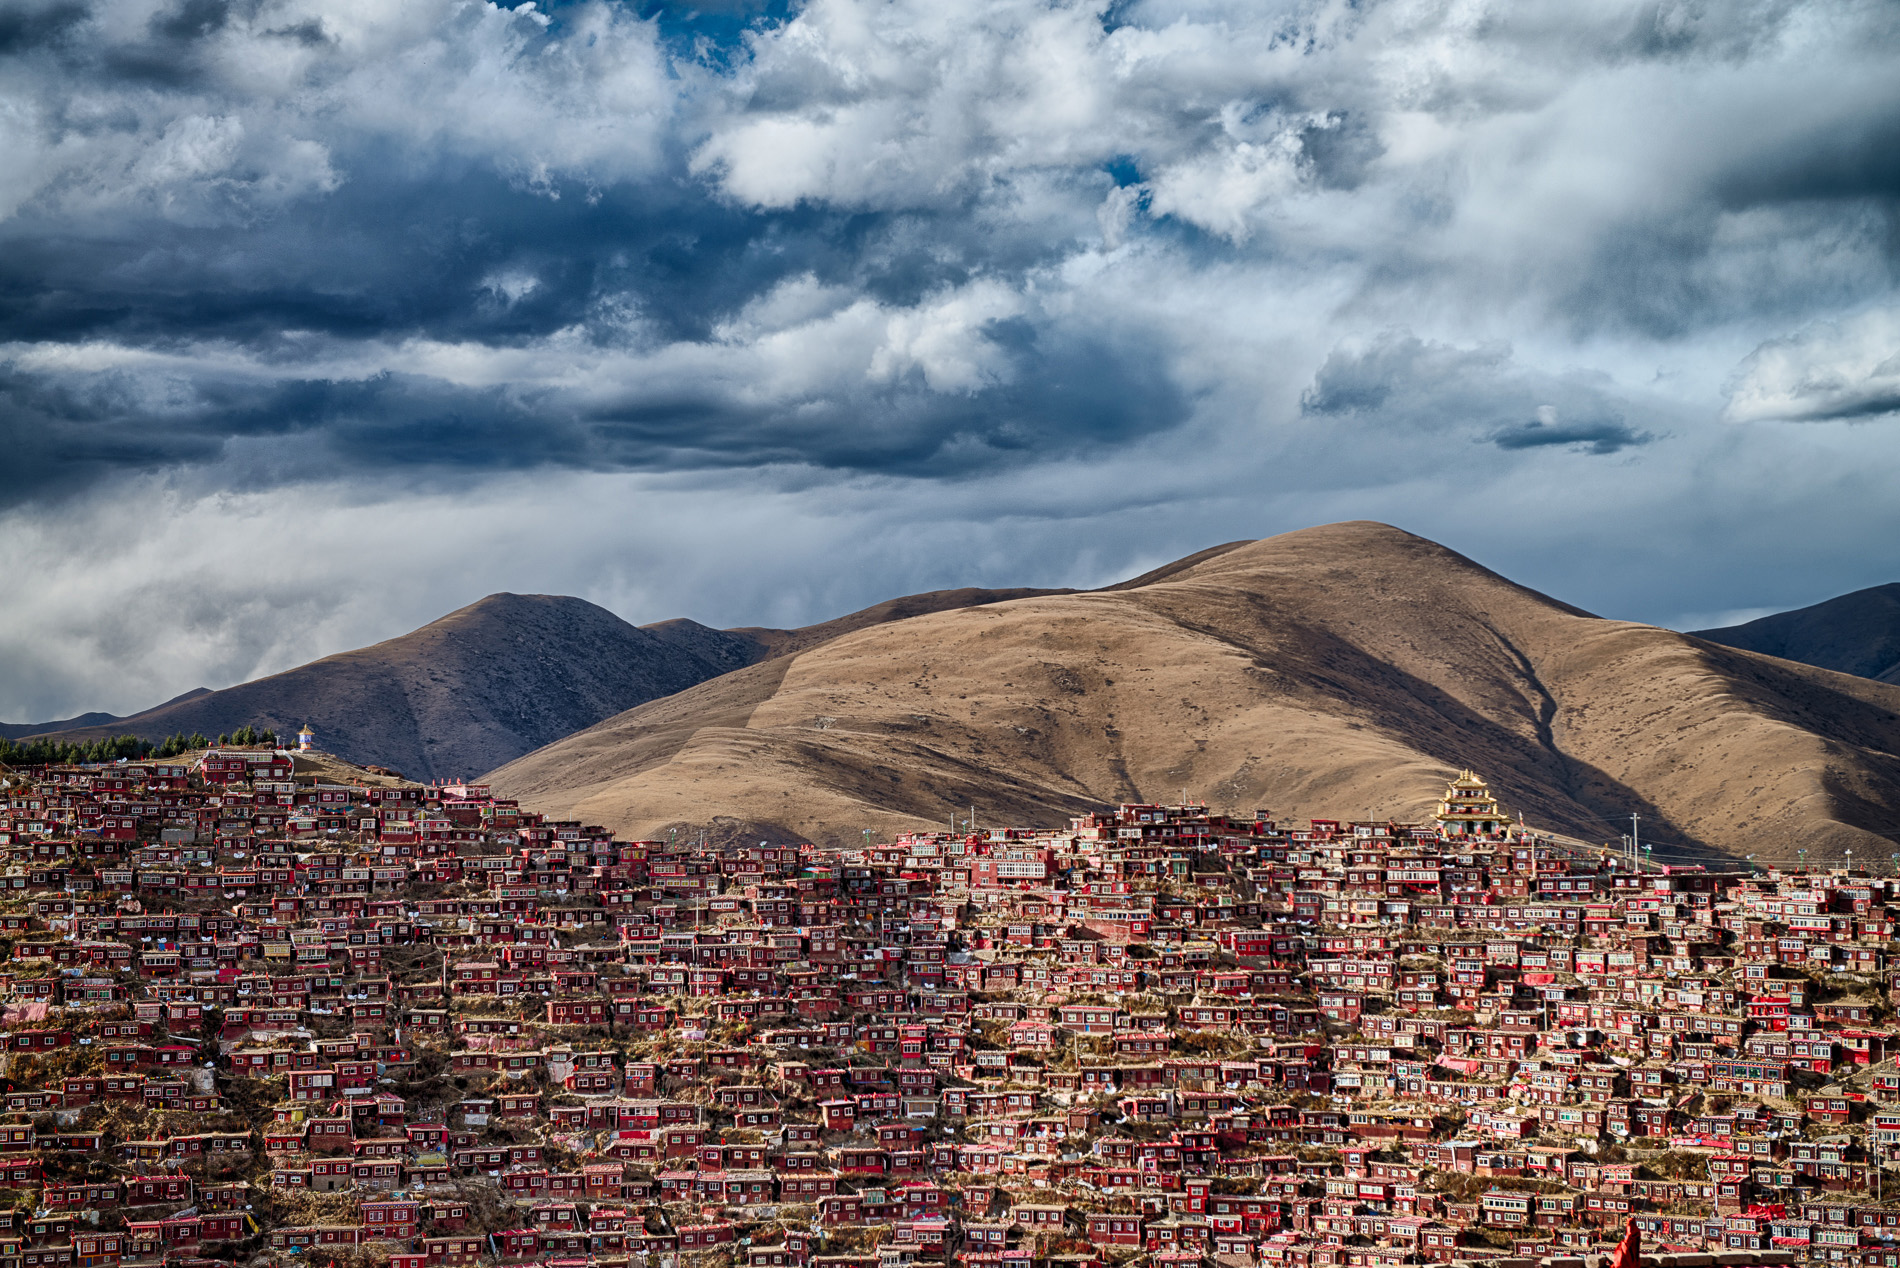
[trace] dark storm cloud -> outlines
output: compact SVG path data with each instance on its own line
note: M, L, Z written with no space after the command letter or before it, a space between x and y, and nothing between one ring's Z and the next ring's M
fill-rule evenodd
M49 0L43 3L21 2L0 11L0 56L15 56L64 39L87 17L87 6L68 0Z
M498 174L453 163L403 173L401 155L369 147L351 159L352 179L318 202L296 204L251 223L197 225L144 221L134 234L76 233L53 217L22 213L0 235L0 339L117 337L145 342L195 336L271 346L286 329L349 337L396 334L503 341L532 337L588 320L601 298L633 287L671 337L701 337L716 316L793 271L849 268L850 229L791 215L761 224L728 208L652 187L553 199L514 187ZM512 302L487 283L494 274L511 270L536 282L533 291Z
M664 340L704 340L718 321L789 277L806 274L890 304L905 305L999 263L1018 273L1054 258L1054 247L1001 233L979 243L958 209L889 215L845 214L810 208L750 213L674 180L632 183L594 192L574 182L550 196L521 188L495 172L448 159L419 169L385 145L334 156L353 174L331 193L234 223L184 224L151 216L82 227L29 207L0 227L0 340L113 338L160 345L196 336L286 352L283 331L313 331L342 338L389 335L512 342L613 320L623 301L637 302L641 321ZM533 279L533 290L512 300L492 284L502 273Z
M774 465L931 478L1117 451L1180 427L1255 359L1240 347L1277 322L1310 352L1334 347L1296 408L1286 383L1267 389L1276 426L1459 431L1504 450L1631 451L1657 434L1603 379L1526 364L1480 332L1365 341L1398 310L1483 311L1508 302L1534 325L1682 341L1751 309L1791 314L1784 329L1867 288L1868 265L1889 250L1897 91L1877 67L1893 22L1793 3L1620 5L1486 14L1254 3L999 4L974 12L917 2L763 0L507 6L429 0L366 11L318 0L52 0L0 13L0 364L16 461L0 483L5 505L82 490L112 473L192 467L235 483L298 482L361 466L472 475L538 469L663 472ZM1242 291L1353 295L1353 304L1233 314L1231 347L1195 328L1193 295L1227 277ZM1822 58L1787 42L1798 16Z
M1746 167L1726 174L1716 190L1724 204L1737 207L1810 200L1871 199L1890 211L1900 195L1900 101L1870 102L1870 114L1844 127L1828 127L1802 133L1764 150Z
M383 371L347 380L271 376L268 362L246 362L241 373L196 374L185 391L168 367L129 366L85 374L13 371L0 377L0 438L11 458L0 481L0 502L72 492L115 470L148 471L233 457L227 481L237 488L349 473L495 473L544 467L586 471L664 471L806 463L820 468L937 477L970 475L1027 457L1050 458L1127 440L1175 425L1185 416L1186 402L1153 355L1136 349L1042 336L1012 319L965 332L972 348L993 355L1001 372L968 392L933 391L920 367L844 395L803 393L764 402L746 399L743 363L733 374L694 374L636 357L623 360L625 386L604 397L546 384L468 385L424 374Z
M1569 447L1600 455L1612 454L1629 447L1648 443L1654 438L1647 433L1641 432L1614 418L1569 422L1559 422L1536 419L1500 429L1488 438L1501 449L1527 449L1554 446Z
M123 151L26 201L0 225L0 339L16 347L6 387L20 402L5 425L21 456L0 484L0 500L67 494L112 471L212 463L243 447L242 481L312 479L357 464L480 473L542 466L617 471L780 464L948 475L1118 443L1178 424L1187 404L1154 348L1079 321L1006 310L960 333L990 366L947 387L922 358L897 355L876 375L877 339L857 330L862 348L823 382L759 391L742 364L694 381L661 365L667 351L743 360L720 326L794 277L870 305L895 326L925 320L934 302L1001 268L1013 276L1059 259L1065 245L1011 224L975 227L970 202L878 212L815 205L748 209L686 174L683 141L662 136L651 158L603 181L597 157L537 174L477 138L461 146L330 124L301 174L273 175L255 116L182 88L186 77L218 74L215 52L247 20L246 48L287 41L324 64L347 56L347 32L265 6L184 0L87 47L23 60L24 68L122 83L132 61L167 67L179 98L168 120L143 120L128 102ZM459 383L414 370L389 349L422 340L506 356L559 336L627 369L582 383ZM656 46L698 63L730 56L746 33L784 19L783 6L737 3L707 7L646 6ZM517 21L510 37L542 52L583 37L578 6L538 30ZM47 356L49 347L103 344L157 357L107 357L103 371ZM302 364L314 346L323 358L387 363L338 375ZM75 125L62 115L45 123L55 142Z
M0 446L8 457L0 466L0 505L72 493L123 470L148 470L215 459L229 428L221 422L195 425L174 419L154 420L125 382L96 376L81 384L62 377L43 377L0 371Z
M1900 414L1900 385L1889 383L1880 389L1862 394L1849 401L1837 404L1816 406L1801 416L1812 421L1854 421L1893 417Z
M1392 432L1463 432L1506 451L1558 447L1605 456L1653 442L1657 436L1626 423L1623 405L1597 376L1542 374L1517 365L1507 345L1463 348L1425 341L1407 333L1395 331L1364 345L1343 346L1330 353L1301 398L1305 414Z
M1006 328L985 330L983 337L1006 348L1013 367L1005 382L963 395L931 391L915 372L890 385L840 400L812 399L790 408L750 410L700 397L637 401L601 411L587 421L594 452L611 465L660 469L702 462L724 465L807 462L823 467L923 477L963 476L1030 459L1070 456L1166 430L1185 418L1187 401L1153 353L1084 339L1068 346L1032 344Z
M1154 358L1134 349L1110 349L1092 341L1049 347L1009 340L1009 330L989 329L977 337L1005 351L1012 366L1004 381L966 393L932 391L918 372L844 397L802 396L759 405L709 383L668 386L635 384L617 399L584 405L557 391L471 390L412 376L386 376L361 384L301 384L274 400L268 415L304 418L329 444L328 462L371 469L445 464L468 470L501 470L546 465L601 471L652 471L806 463L826 469L932 477L970 475L1027 457L1052 458L1130 439L1175 425L1184 415L1186 403Z

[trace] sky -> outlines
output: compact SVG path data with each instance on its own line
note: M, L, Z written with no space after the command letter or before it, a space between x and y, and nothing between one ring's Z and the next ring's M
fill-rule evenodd
M1592 612L1686 629L1722 624L1900 578L1900 10L1890 3L1156 0L713 0L705 5L352 0L7 0L0 27L0 721L131 711L402 633L493 591L579 594L639 623L684 615L714 625L807 623L923 588L1107 583L1213 544L1357 517L1399 524Z

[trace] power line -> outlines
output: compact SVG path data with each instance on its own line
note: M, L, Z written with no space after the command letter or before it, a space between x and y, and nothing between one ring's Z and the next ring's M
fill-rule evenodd
M1675 858L1722 861L1739 863L1748 860L1746 855L1713 847L1701 842L1694 843L1674 840L1659 840L1652 836L1644 842L1657 851L1664 852ZM1850 853L1845 846L1837 849L1816 848L1812 851L1824 860L1838 854ZM1586 815L1586 821L1605 824L1620 824L1621 820ZM1842 826L1881 835L1880 830L1866 825L1843 823ZM1891 845L1900 846L1900 837L1887 837ZM1900 834L1900 823L1895 823L1890 830ZM1616 847L1607 843L1597 848L1612 849ZM1626 836L1622 839L1627 848L1631 838Z
M1843 826L1872 832L1879 831L1891 831L1900 832L1900 821L1872 826L1864 824L1848 823L1844 821L1837 821ZM1580 821L1605 824L1622 824L1622 817L1610 817L1585 815L1572 817Z
M1621 824L1625 816L1612 816L1586 815L1572 816L1580 820L1597 823L1610 824ZM1900 830L1900 821L1885 826ZM1847 826L1863 826L1861 825L1843 825Z

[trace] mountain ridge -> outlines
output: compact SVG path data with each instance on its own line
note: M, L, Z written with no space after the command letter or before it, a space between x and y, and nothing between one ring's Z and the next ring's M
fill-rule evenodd
M1854 591L1802 608L1773 614L1734 626L1692 631L1693 635L1705 640L1891 684L1900 684L1900 581Z
M1042 590L993 591L965 588L904 596L804 629L718 630L682 617L636 627L591 602L569 596L494 593L403 635L215 691L198 688L148 710L125 716L97 713L50 724L12 724L0 733L11 739L42 737L71 742L128 734L156 742L174 733L214 736L249 726L272 729L285 741L305 723L314 726L318 746L357 764L387 766L421 781L469 777L514 759L616 713L772 657L814 645L839 632L1005 594L1015 598Z
M1647 833L1686 852L1838 851L1874 843L1900 803L1900 690L1629 622L1609 621L1518 584L1447 548L1385 525L1355 521L1227 547L1155 571L1148 583L956 609L842 634L760 674L756 666L607 720L490 773L494 786L532 808L642 836L686 827L752 837L850 842L867 826L883 832L940 823L975 801L990 821L1056 825L1070 813L1118 800L1174 798L1184 785L1229 809L1332 818L1421 817L1457 768L1475 766L1541 826L1612 842L1636 812Z
M316 728L319 747L359 764L393 767L418 780L465 777L550 742L607 713L682 689L731 667L669 644L584 600L564 596L500 594L485 597L406 634L222 689L188 694L164 705L107 723L50 734L62 740L131 733L154 742L174 733L215 735L248 725L275 730L285 741L307 722Z

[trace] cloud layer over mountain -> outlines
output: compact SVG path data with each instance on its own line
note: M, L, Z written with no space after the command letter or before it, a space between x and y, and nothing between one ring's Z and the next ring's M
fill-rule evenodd
M1900 17L1877 3L1188 3L1183 0L494 5L453 0L20 0L0 17L0 527L14 547L0 566L0 718L139 707L391 634L497 589L579 593L633 618L800 624L894 593L947 585L1094 584L1217 541L1360 514L1401 523L1614 615L1695 623L1892 579L1899 510L1879 477L1900 450L1900 220Z

